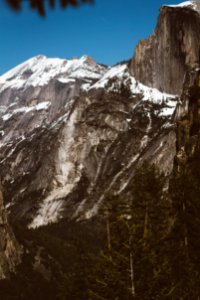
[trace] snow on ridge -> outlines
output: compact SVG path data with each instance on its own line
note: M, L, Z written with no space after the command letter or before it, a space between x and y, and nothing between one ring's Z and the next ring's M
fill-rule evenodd
M104 88L107 83L109 79L115 77L115 76L121 79L122 79L123 76L127 68L127 66L125 65L116 65L118 66L110 67L109 69L101 79L96 83L92 86L91 87L90 89L93 89Z
M150 87L146 86L135 79L129 72L127 65L123 64L118 65L113 67L110 67L109 69L102 78L89 88L89 90L101 88L104 88L110 79L115 77L120 81L124 80L122 81L126 82L128 79L130 82L130 87L133 94L133 95L140 94L142 95L142 101L151 101L152 103L161 104L164 102L165 106L161 109L160 116L168 116L172 115L175 109L176 105L176 95L175 95L164 93L155 88Z
M196 10L197 9L197 5L196 5L195 1L187 1L174 5L164 5L162 6L173 7L190 7Z
M46 59L46 57L41 55L39 55L34 57L33 57L20 64L8 71L2 75L0 77L0 83L2 83L6 81L7 80L11 80L12 78L12 77L16 76L16 74L21 72L25 69L30 68L36 63L39 61Z
M80 59L76 58L70 60L57 58L48 58L45 56L37 56L32 58L12 69L0 77L0 93L7 88L17 88L15 89L25 88L29 86L33 86L33 87L46 85L52 79L57 77L58 81L60 76L63 83L69 78L80 78L82 79L86 77L97 80L104 74L106 68L99 65L92 59L84 54Z
M27 113L31 111L35 111L46 110L51 106L51 102L47 101L43 101L45 102L41 102L34 106L26 106L15 109L6 114L2 116L3 121L6 121L10 119L14 114L21 113Z
M70 78L60 77L58 80L59 82L64 83L75 83L75 79L74 78Z
M143 100L151 100L154 102L160 102L161 100L165 100L171 98L175 98L175 95L164 93L155 88L150 87L146 86L138 81L132 76L129 73L127 65L122 64L124 65L118 65L110 68L100 80L90 87L90 90L94 89L103 88L105 87L109 80L110 79L114 77L118 78L120 80L124 79L125 81L130 79L131 83L131 89L133 94L142 94L143 96Z

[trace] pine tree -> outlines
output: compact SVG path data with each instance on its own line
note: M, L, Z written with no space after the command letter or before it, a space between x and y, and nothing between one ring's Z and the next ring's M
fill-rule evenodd
M100 256L92 277L90 292L90 300L111 299L117 300L142 299L171 299L169 295L170 289L169 281L170 267L168 259L168 254L167 239L169 228L169 214L170 208L168 200L164 195L165 178L156 168L146 163L136 170L132 186L131 197L114 196L106 197L102 210L105 227L105 248L101 251Z
M130 259L131 257L130 252L131 250L129 241L131 228L129 218L127 214L128 205L126 199L118 196L107 196L101 211L103 216L105 231L105 247L100 252L99 258L94 271L90 280L91 285L89 293L90 295L90 300L107 299L120 300L126 300L133 299L132 292L132 283Z
M157 170L155 166L145 163L136 170L133 182L132 197L132 221L135 226L135 230L132 236L134 274L135 288L135 299L167 299L167 295L169 288L167 284L170 271L170 267L167 254L167 238L169 227L169 214L170 208L169 203L164 194L165 181L165 177Z
M173 299L189 299L191 300L200 299L200 258L199 254L200 244L200 187L199 183L200 177L200 159L196 155L189 163L186 167L181 169L172 179L170 185L170 192L172 200L173 214L174 223L171 235L171 246L172 268L172 276L174 288L173 295Z

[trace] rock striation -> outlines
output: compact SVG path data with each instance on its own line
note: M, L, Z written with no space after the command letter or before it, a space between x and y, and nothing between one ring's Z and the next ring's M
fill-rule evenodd
M87 56L70 60L37 56L16 67L0 77L0 165L2 182L5 189L4 193L5 207L3 201L2 189L0 189L0 279L6 278L10 272L15 271L16 265L20 262L21 250L15 239L7 219L7 211L13 224L19 223L31 229L57 222L62 219L79 221L89 219L96 215L102 202L109 193L126 195L131 192L131 184L135 168L146 160L157 165L168 179L173 171L177 171L185 166L190 159L200 152L200 76L199 65L200 41L200 4L196 1L188 1L179 5L162 7L155 32L148 40L141 41L136 48L134 57L129 65L122 63L112 67L102 66ZM39 248L35 260L34 269L44 273L40 263L41 257L41 248ZM181 94L183 80L184 85L181 97L175 96Z
M156 89L146 87L135 79L130 73L126 64L122 64L112 67L102 67L86 57L71 61L50 59L43 57L36 57L4 75L0 78L0 85L1 121L0 125L1 139L0 156L1 174L5 190L5 200L13 222L23 221L32 228L58 221L62 218L77 219L89 219L97 213L100 204L108 192L123 193L129 189L135 166L146 159L157 164L169 176L173 166L173 158L175 154L175 135L173 125L170 120L175 108L177 100L175 96L162 93Z
M187 71L199 66L200 58L200 5L199 1L188 1L178 5L164 6L161 7L159 16L155 30L151 37L148 39L140 41L136 47L134 56L131 61L130 68L131 74L138 80L148 86L151 86L163 91L174 94L181 94L184 76Z
M178 171L185 167L189 162L190 160L199 155L200 147L200 85L200 70L196 69L187 73L185 79L182 95L180 101L177 106L175 116L177 123L177 153L175 161L175 169Z
M181 151L187 135L180 133L185 130L195 140L192 135L198 122L191 119L191 110L194 111L194 119L198 120L198 113L191 103L188 93L194 93L195 87L191 88L197 80L195 76L199 64L200 4L196 1L188 1L179 5L162 7L155 32L148 40L141 41L136 49L135 55L130 65L122 63L112 67L103 66L86 56L69 60L39 56L32 58L0 77L0 162L2 181L5 188L5 202L13 222L23 222L30 228L34 228L58 221L63 218L79 220L89 219L97 213L101 203L108 193L121 194L131 192L131 182L135 168L145 160L156 163L167 176L171 175L176 149L175 121L179 118L180 124L177 144ZM183 80L185 80L184 91L174 117L174 112L177 102L177 94L181 93ZM180 142L180 136L185 138Z
M0 279L4 279L8 277L9 277L10 272L14 272L16 270L16 266L20 263L22 251L15 238L11 228L8 222L7 215L4 205L3 200L2 186L0 186Z

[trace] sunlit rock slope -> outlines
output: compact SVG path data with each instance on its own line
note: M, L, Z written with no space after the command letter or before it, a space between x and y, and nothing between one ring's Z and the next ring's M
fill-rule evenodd
M161 7L157 25L154 32L150 38L145 40L140 41L135 50L135 53L130 66L131 73L140 81L149 86L152 86L166 92L180 95L184 79L185 72L199 66L200 54L200 3L198 0L194 1L187 1L177 5L166 5Z
M162 93L156 89L145 86L136 80L130 73L126 64L120 64L113 67L100 66L87 56L69 61L62 59L51 59L43 56L39 56L31 59L0 77L0 160L2 181L5 189L5 196L6 206L13 221L25 221L29 227L35 227L58 221L61 218L90 218L97 213L99 205L108 192L121 193L129 189L135 166L146 159L156 163L168 176L172 169L175 150L175 135L171 117L174 111L177 100L175 96Z

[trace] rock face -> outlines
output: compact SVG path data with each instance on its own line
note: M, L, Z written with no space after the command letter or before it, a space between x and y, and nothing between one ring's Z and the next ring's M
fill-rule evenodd
M8 277L10 272L14 272L16 268L17 264L19 264L21 257L21 250L19 246L16 241L7 219L7 215L6 211L4 207L3 201L2 186L0 186L0 280Z
M175 170L179 171L180 169L185 167L192 158L199 154L200 146L200 84L200 70L195 70L187 73L185 79L184 87L182 96L180 101L177 107L175 116L178 124L177 129L177 153L175 161Z
M198 139L195 134L198 123L199 109L191 102L198 88L197 67L199 65L200 5L198 1L189 1L176 6L162 6L156 29L150 39L140 42L136 49L135 56L129 66L125 63L110 67L100 65L86 55L79 59L68 60L36 56L0 77L0 163L2 180L5 190L5 202L13 222L23 221L30 229L58 221L62 218L73 219L88 219L96 214L101 203L108 193L122 194L131 192L131 183L135 168L145 160L155 163L167 176L171 174L176 150L176 135L174 123L179 119L178 152L177 159L187 152L198 148ZM185 80L184 91L174 116L177 99L173 94L181 94L183 78ZM186 142L190 140L190 148ZM172 93L166 95L163 91Z
M188 1L179 5L161 7L160 13L155 31L149 39L140 41L136 48L134 56L131 62L130 67L131 74L138 80L146 85L151 86L166 92L180 95L182 88L185 73L189 70L199 66L200 54L200 5L199 1Z
M135 168L146 160L157 165L165 173L166 177L186 164L200 150L200 71L196 68L199 64L200 4L194 0L177 6L162 6L156 30L149 40L141 41L136 49L135 55L129 66L124 63L111 67L101 66L86 55L79 59L67 60L37 56L18 66L0 77L0 166L2 182L4 187L5 209L1 189L0 190L0 279L6 278L15 268L20 260L21 252L6 218L8 212L13 224L19 222L29 228L34 228L56 222L64 218L68 220L87 220L97 214L101 203L110 192L124 195L131 192L131 184ZM34 268L44 273L41 269L39 248L35 261ZM184 82L183 92L177 106L177 97L173 94L180 94L183 78ZM176 140L175 122L178 123Z
M130 73L126 64L118 65L111 68L103 67L95 63L92 59L85 57L71 61L49 59L45 57L36 57L9 72L0 78L0 86L1 122L0 126L1 138L0 156L1 174L5 191L5 201L13 221L25 221L28 226L33 228L55 222L64 217L82 219L89 218L97 213L99 205L108 192L123 193L129 190L131 181L135 167L145 159L157 163L162 170L168 175L172 170L175 151L175 138L174 127L170 120L175 108L177 100L174 96L162 93L157 90L145 86L137 81Z

